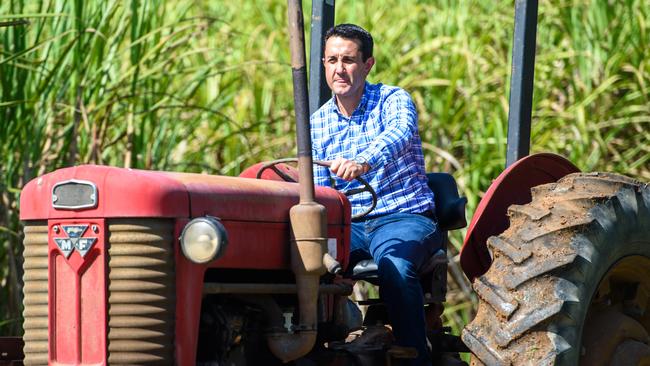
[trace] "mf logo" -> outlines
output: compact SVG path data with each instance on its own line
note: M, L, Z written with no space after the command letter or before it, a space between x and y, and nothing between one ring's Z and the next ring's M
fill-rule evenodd
M62 225L63 232L67 235L67 238L54 238L57 245L67 259L75 248L83 258L97 240L95 237L81 237L87 229L89 225Z

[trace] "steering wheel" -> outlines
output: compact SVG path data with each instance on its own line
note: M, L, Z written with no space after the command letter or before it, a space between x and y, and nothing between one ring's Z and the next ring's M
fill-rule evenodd
M358 214L351 216L351 219L358 219L366 216L376 207L378 199L376 193L370 184L364 179L359 176L355 178L358 182L362 183L362 187L349 190L343 193L346 197L365 192L371 193L371 205L364 211ZM286 163L298 163L298 158L285 158L268 162L262 165L256 175L257 180L261 178L263 172L268 169L271 169L284 180L288 182L296 182L294 179L276 167L277 164ZM313 163L317 165L330 168L331 162L327 161L314 160Z

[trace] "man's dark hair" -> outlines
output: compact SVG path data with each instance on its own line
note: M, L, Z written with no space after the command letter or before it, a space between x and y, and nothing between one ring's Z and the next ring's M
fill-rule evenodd
M359 44L362 55L362 60L365 62L368 58L373 57L373 39L370 33L364 29L354 24L338 24L327 31L325 35L324 42L326 43L329 38L334 37L338 37L354 41Z

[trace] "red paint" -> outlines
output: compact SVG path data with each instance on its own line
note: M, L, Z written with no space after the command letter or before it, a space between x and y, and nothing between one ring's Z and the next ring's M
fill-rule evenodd
M299 201L298 184L277 181L183 173L170 173L87 165L59 170L30 181L21 193L21 220L34 220L60 218L70 219L128 217L162 217L191 218L210 215L220 218L228 230L231 239L229 250L219 263L220 267L268 269L288 268L289 209ZM316 200L327 208L328 235L337 239L339 260L343 265L347 264L347 250L349 243L350 204L344 195L330 188L316 187ZM72 179L91 181L97 186L98 206L94 208L71 210L53 209L51 202L52 188L55 184Z
M93 219L91 220L52 220L48 221L49 238L48 242L49 264L48 272L49 314L49 359L51 364L98 364L105 363L107 359L106 341L107 327L107 275L105 249L104 219ZM93 237L98 239L83 259L76 249L66 258L55 243L55 238L68 238L61 225L89 225L81 237L86 238ZM99 232L93 232L92 225L97 225ZM58 234L53 230L54 225L59 228Z
M191 218L208 215L220 218L227 230L229 238L229 245L223 257L213 265L224 268L289 269L289 242L290 238L289 209L299 202L298 184L269 180L190 174L171 173L172 176L187 187L191 201ZM346 267L348 260L350 214L351 210L349 202L343 194L327 187L316 187L315 192L316 201L324 205L327 211L328 237L337 239L337 259Z
M128 217L197 217L210 213L224 220L256 222L288 222L288 209L298 202L298 185L293 183L243 178L184 173L172 173L89 165L60 169L30 181L24 188L21 194L20 220L36 220L56 218ZM56 209L52 207L51 197L53 185L71 179L91 181L97 186L98 206L94 208L71 210ZM349 224L349 203L344 195L326 187L316 187L316 200L328 208L328 223L337 225Z
M254 224L254 231L250 222L234 221L222 221L227 231L229 243L223 257L212 263L210 267L238 269L245 268L271 270L290 269L290 250L288 244L291 240L289 224L269 223ZM343 268L347 268L349 241L349 228L338 225L328 225L328 238L335 238L337 243L337 260L342 264Z
M181 173L169 173L169 176L184 184L191 197L191 217L197 217L210 214L225 220L252 222L272 222L287 223L289 219L288 210L299 201L298 184L278 181L245 178ZM347 198L342 194L330 188L322 187L315 187L315 200L326 207L328 215L328 224L341 225L350 220L345 214L349 206Z
M342 265L345 270L347 268L349 256L350 220L351 209L348 199L342 194L338 192L338 197L340 201L341 207L342 218L332 216L332 210L336 211L338 216L338 208L327 207L330 225L328 227L328 238L337 238L337 254L336 258ZM283 163L278 163L275 167L280 170L298 182L299 178L299 172L294 166ZM244 170L239 176L245 178L256 178L259 171L266 163L262 162L254 165ZM286 182L273 169L266 168L259 179ZM288 247L282 244L282 247L270 250L267 248L262 250L267 252L271 252L271 256L277 256L280 252L282 258L288 258ZM332 194L333 190L325 187L315 186L317 201L322 203L321 194ZM230 257L226 255L220 263L220 266L227 266L231 268L238 268L230 265ZM336 224L338 220L343 220L343 225ZM284 265L288 265L288 262Z
M187 216L189 201L185 187L180 183L169 177L165 173L103 166L85 165L61 169L34 179L27 184L21 192L20 220L36 220L57 218L128 217L172 217ZM98 204L96 208L73 210L53 209L51 196L53 185L71 179L91 181L97 186Z
M198 343L198 334L203 286L203 278L208 265L197 265L185 258L180 249L180 244L178 240L174 244L174 249L176 264L176 317L175 352L177 365L193 365L196 361L196 354ZM189 220L178 220L175 229L175 237L180 237L183 228Z
M21 194L21 220L48 220L49 236L49 304L50 364L99 364L107 362L107 274L105 250L105 224L110 218L127 217L176 217L175 238L179 237L183 227L192 218L207 215L218 217L227 229L229 244L223 257L206 265L196 265L182 256L179 240L174 242L176 281L176 362L182 365L195 363L199 321L205 269L211 267L249 269L290 269L289 245L291 236L289 221L289 209L299 201L298 184L277 181L193 174L144 171L101 166L81 166L59 170L27 183ZM336 239L338 260L347 267L350 235L350 203L344 195L330 188L316 187L316 200L327 208L328 237ZM52 188L55 184L72 179L90 181L97 186L98 207L74 210L53 209L51 200ZM65 237L64 231L54 234L52 227L64 224L85 224L90 225L83 237L98 237L97 241L84 259L74 250L66 260L54 242L54 238ZM91 233L91 227L94 223L100 228L99 233Z
M499 176L490 186L480 202L469 226L461 252L460 260L462 269L471 281L486 272L491 264L491 258L486 244L488 237L500 234L508 228L509 222L507 215L507 208L513 204L525 204L531 201L531 188L542 184L554 182L568 174L581 171L569 161L558 155L547 153L542 153L528 156L518 161L503 172Z

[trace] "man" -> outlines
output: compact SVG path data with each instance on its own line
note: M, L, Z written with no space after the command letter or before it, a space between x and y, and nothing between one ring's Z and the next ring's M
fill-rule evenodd
M377 206L370 214L352 224L351 261L357 261L371 256L378 265L381 295L387 305L397 345L417 348L418 357L414 364L430 364L426 343L423 296L417 273L426 260L441 246L442 237L433 216L434 208L433 193L428 189L414 103L409 94L400 88L366 82L366 78L375 63L372 53L374 44L371 35L359 26L342 23L329 30L325 37L324 65L327 82L334 96L311 116L312 146L315 159L332 161L330 169L315 167L315 184L334 187L344 191L359 187L355 177L363 176L378 194ZM370 204L370 194L350 196L353 214L363 212Z

